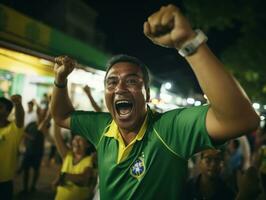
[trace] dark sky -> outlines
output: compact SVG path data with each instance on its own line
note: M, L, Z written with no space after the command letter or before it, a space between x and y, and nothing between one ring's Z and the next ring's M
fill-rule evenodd
M200 89L190 68L182 57L178 55L177 51L172 49L163 48L155 45L146 38L143 33L143 24L149 15L158 10L163 5L171 3L182 8L182 1L164 0L128 1L107 1L83 0L98 13L98 17L96 20L96 27L106 35L105 47L107 51L113 54L123 53L135 56L142 60L149 68L153 76L153 83L157 85L170 80L174 86L172 91L177 93L188 94L193 91L200 92ZM14 7L22 12L39 20L43 17L51 15L60 15L60 9L58 12L54 12L53 6L61 1L43 0L35 1L37 0L3 0L8 5ZM58 16L54 16L51 18L55 18Z
M181 1L143 1L139 3L135 1L133 2L123 1L119 2L115 1L110 1L107 3L101 3L101 1L95 1L87 0L86 3L97 11L99 15L97 21L97 28L103 31L106 35L106 46L107 50L115 54L124 53L138 57L145 63L147 64L151 72L154 76L155 83L161 83L165 81L170 81L174 83L173 91L177 92L188 93L191 88L200 93L200 91L192 71L183 59L178 54L176 50L164 48L155 45L146 38L143 33L143 24L149 15L158 10L163 5L171 3L182 8Z

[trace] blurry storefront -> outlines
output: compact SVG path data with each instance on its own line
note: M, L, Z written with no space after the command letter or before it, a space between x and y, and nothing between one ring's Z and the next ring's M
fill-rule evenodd
M81 108L86 107L87 109L90 105L83 92L81 87L87 84L92 88L94 96L97 102L102 102L103 81L104 73L104 65L109 56L98 50L80 41L24 15L11 8L0 4L0 96L8 96L17 93L22 95L24 104L33 98L40 101L44 93L50 93L53 83L53 57L60 55L68 55L76 59L78 62L83 64L69 77L71 95L77 107Z

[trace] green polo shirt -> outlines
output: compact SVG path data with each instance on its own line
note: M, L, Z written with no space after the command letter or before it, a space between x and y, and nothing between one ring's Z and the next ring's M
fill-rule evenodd
M177 109L163 113L157 113L149 110L145 120L139 132L136 137L129 145L125 146L116 124L112 119L109 113L101 113L82 111L77 111L72 114L71 119L71 130L75 133L79 134L88 139L97 148L99 167L100 189L100 196L102 200L109 199L119 200L140 199L150 200L155 199L181 199L183 195L182 193L187 174L187 159L197 152L207 148L213 148L205 126L206 115L208 108L206 105L197 107Z

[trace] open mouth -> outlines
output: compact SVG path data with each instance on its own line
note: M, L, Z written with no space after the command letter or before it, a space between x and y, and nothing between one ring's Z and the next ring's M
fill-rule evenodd
M120 100L116 102L115 105L117 112L119 115L120 116L125 116L131 113L133 107L133 103L127 100Z

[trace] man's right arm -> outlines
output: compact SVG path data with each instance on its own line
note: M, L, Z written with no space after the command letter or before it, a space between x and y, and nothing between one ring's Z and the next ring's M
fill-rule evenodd
M73 70L75 66L75 61L65 56L60 56L62 57L57 57L55 60L54 73L55 71L55 84L53 88L53 90L51 102L51 113L53 118L58 125L65 128L70 128L70 116L71 114L74 110L74 108L69 97L67 87L67 77Z

